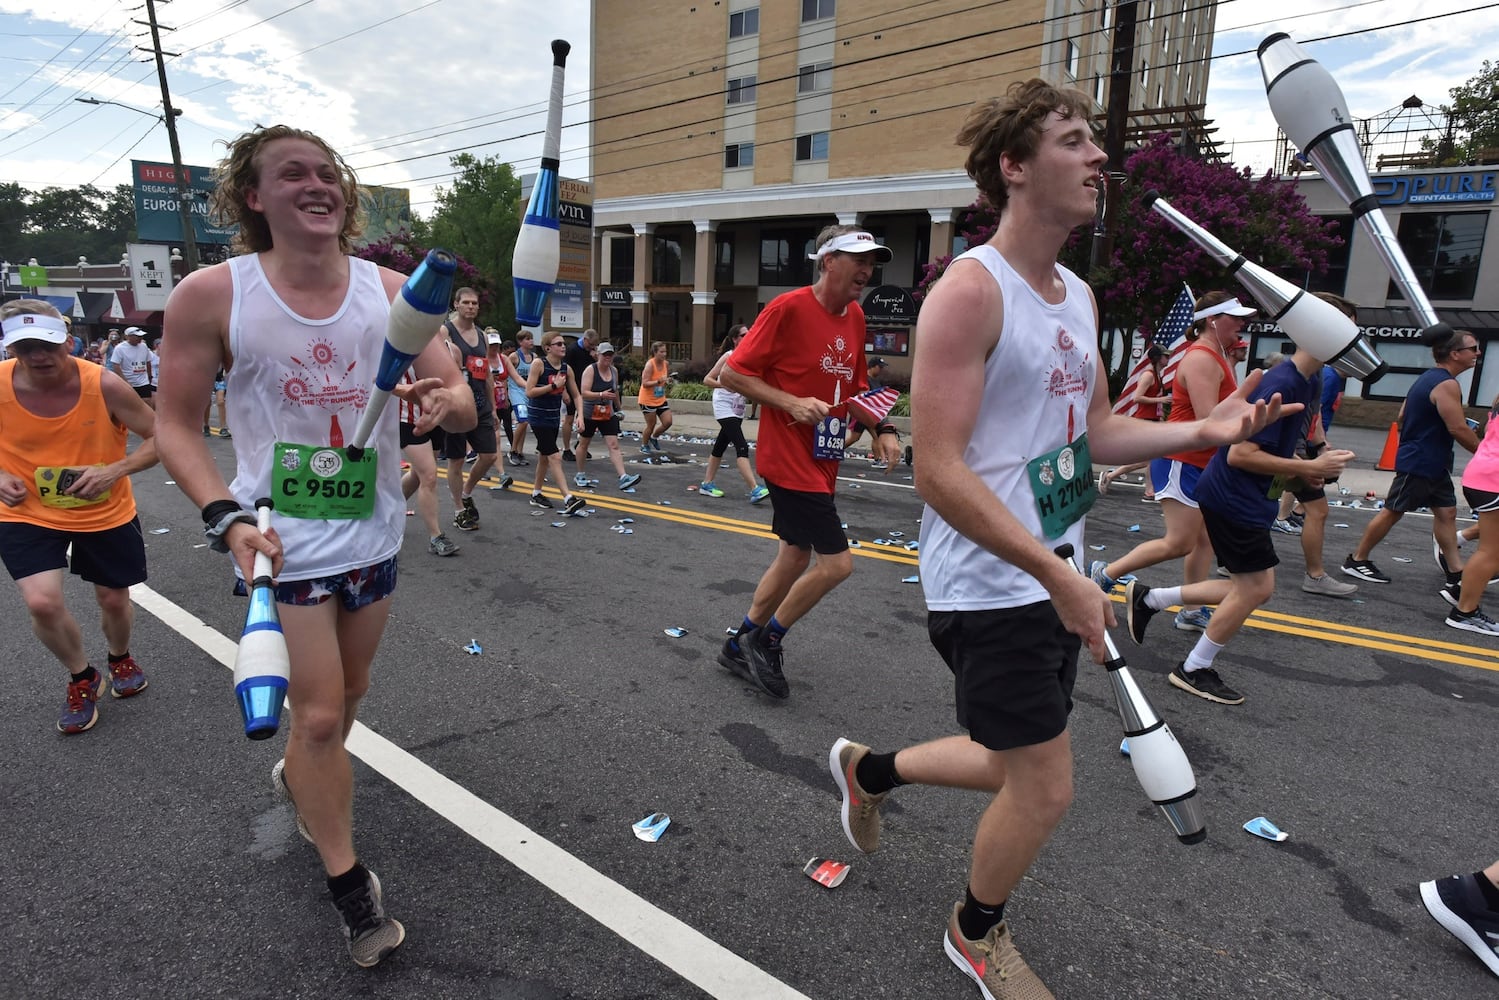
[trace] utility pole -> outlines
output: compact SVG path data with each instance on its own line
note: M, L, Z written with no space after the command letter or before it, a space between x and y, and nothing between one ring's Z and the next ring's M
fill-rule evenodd
M1105 265L1112 257L1114 223L1119 197L1124 155L1125 135L1129 114L1131 85L1135 70L1134 56L1137 16L1137 0L1122 0L1116 7L1110 81L1106 113L1105 152L1108 158L1104 202L1096 223L1091 246L1090 269L1096 269Z
M183 237L183 254L187 273L191 273L199 268L196 232L189 200L190 195L174 121L181 112L172 106L153 0L145 0L148 22L135 21L149 26L152 39L152 48L161 89L165 123L168 135L179 205L178 205ZM174 56L178 53L165 53Z

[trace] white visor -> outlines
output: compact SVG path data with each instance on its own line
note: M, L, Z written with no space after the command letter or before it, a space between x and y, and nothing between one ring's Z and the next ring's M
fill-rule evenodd
M39 340L56 346L68 342L69 330L63 320L51 315L23 313L6 318L0 326L3 331L3 347L9 348L22 341L29 340Z
M808 255L808 259L816 261L831 252L860 253L874 253L879 262L889 262L893 256L890 249L878 243L870 233L862 231L856 231L838 235L820 246L815 253Z
M1225 314L1241 318L1257 315L1258 310L1252 307L1244 306L1236 297L1224 302L1193 313L1193 322L1198 322L1215 315Z

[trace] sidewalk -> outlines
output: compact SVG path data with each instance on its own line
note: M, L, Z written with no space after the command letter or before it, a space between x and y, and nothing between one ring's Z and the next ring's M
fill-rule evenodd
M1345 427L1335 423L1329 436L1330 446L1352 450L1356 456L1336 485L1347 489L1352 497L1361 498L1371 491L1382 499L1390 488L1394 472L1375 470L1385 444L1387 431L1353 426ZM671 405L674 421L670 434L714 440L719 430L712 413L711 401L672 399ZM1455 449L1454 480L1456 486L1470 454L1459 446ZM747 440L756 441L760 420L746 420L742 426ZM905 443L909 443L910 418L892 418ZM637 411L627 413L626 430L639 432L642 426L640 415ZM856 452L867 450L867 437L854 447ZM761 407L761 417L774 416L775 412ZM1459 491L1459 509L1466 508Z

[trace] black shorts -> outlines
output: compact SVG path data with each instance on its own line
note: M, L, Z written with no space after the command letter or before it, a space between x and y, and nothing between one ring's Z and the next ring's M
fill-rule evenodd
M571 397L564 397L564 407L566 416L576 416L577 412L577 408Z
M811 549L819 554L830 555L845 552L849 547L832 494L797 491L780 487L768 480L766 484L773 507L772 531L783 541L800 549Z
M155 392L155 387L148 384L141 386L132 386L133 391L143 400L149 400Z
M440 427L436 426L424 434L417 435L414 430L415 424L401 422L399 425L400 447L405 448L432 442L438 434L445 434Z
M601 434L605 437L617 437L619 433L619 420L617 416L604 421L595 421L586 417L583 422L583 428L580 434L581 439L591 439L596 433Z
M1411 512L1421 507L1434 508L1456 508L1456 496L1450 475L1432 478L1397 472L1385 500L1385 507L1398 513Z
M530 429L536 445L536 450L539 455L546 456L558 454L560 450L557 443L560 428L556 426L537 426L533 424Z
M480 415L477 426L471 430L459 433L446 432L443 452L445 458L450 461L464 459L471 448L480 455L492 455L497 453L497 438L493 414Z
M1325 487L1312 488L1299 478L1295 478L1286 483L1297 502L1304 503L1311 502L1321 499L1325 499Z
M1476 489L1464 486L1463 491L1464 497L1474 514L1491 513L1499 510L1499 493L1495 493Z
M1065 630L1049 601L1019 607L977 611L928 612L929 638L954 675L957 720L975 742L991 750L1000 751L1041 744L1064 733L1070 713L1081 639Z
M69 566L66 549L72 545L71 572L87 582L110 589L122 589L147 580L146 555L139 517L115 528L94 532L70 532L19 522L0 522L0 557L14 580Z
M1219 563L1232 574L1260 572L1275 567L1279 562L1271 537L1271 529L1268 525L1249 524L1237 519L1232 519L1203 505L1200 509L1205 528Z

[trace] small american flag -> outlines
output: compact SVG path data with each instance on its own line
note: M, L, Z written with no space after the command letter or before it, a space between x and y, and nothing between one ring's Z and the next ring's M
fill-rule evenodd
M1168 396L1176 368L1189 343L1185 335L1191 324L1195 306L1195 299L1189 287L1184 286L1168 313L1156 330L1141 359L1131 371L1114 407L1114 412L1133 417L1144 404L1135 403L1133 399L1142 375L1151 368L1148 350L1150 346L1160 346L1168 350L1168 355L1162 366L1161 383L1150 395Z

